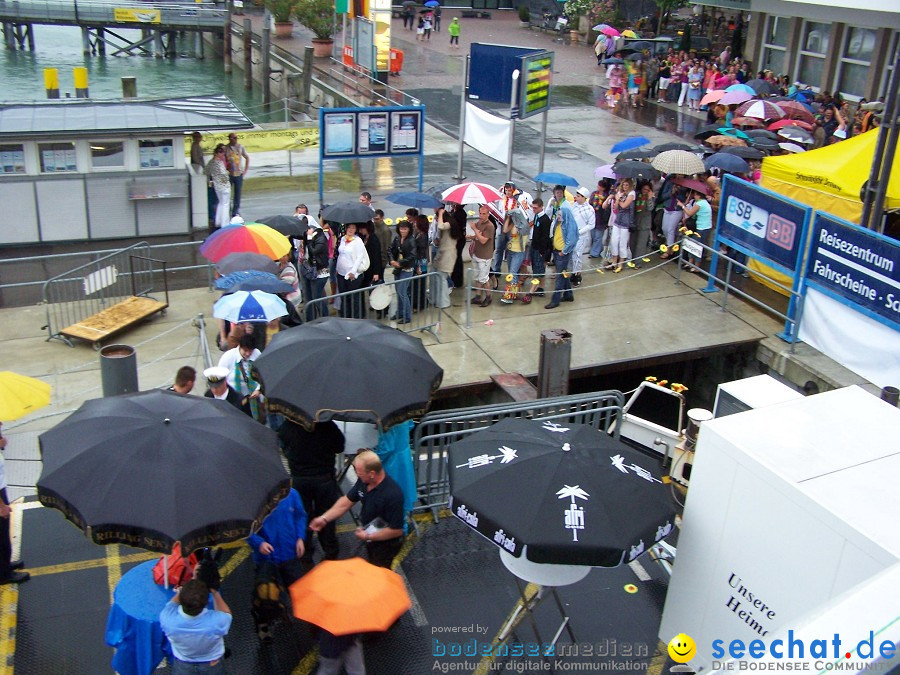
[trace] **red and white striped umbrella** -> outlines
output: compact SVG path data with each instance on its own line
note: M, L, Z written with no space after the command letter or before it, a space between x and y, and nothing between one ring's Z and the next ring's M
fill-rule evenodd
M503 199L503 195L493 187L487 184L471 182L466 182L454 186L446 190L442 194L442 200L453 202L459 204L484 204Z
M777 104L762 100L750 100L740 105L736 111L736 115L764 120L777 120L785 117L785 112Z

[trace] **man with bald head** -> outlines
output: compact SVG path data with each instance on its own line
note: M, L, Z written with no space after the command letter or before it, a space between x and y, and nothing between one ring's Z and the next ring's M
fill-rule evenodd
M368 561L375 565L390 568L394 558L400 550L403 540L403 494L398 484L385 472L380 459L376 453L369 449L364 449L358 453L352 464L358 480L348 493L337 500L334 505L321 515L311 520L309 524L310 529L317 532L346 513L357 501L362 503L360 521L363 525L355 530L355 536L366 543Z

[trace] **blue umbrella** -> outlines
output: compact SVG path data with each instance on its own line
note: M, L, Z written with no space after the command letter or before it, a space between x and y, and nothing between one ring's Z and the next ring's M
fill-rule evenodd
M620 65L624 64L624 60L620 58L616 57L610 57L602 60L600 64L607 65L612 65L616 64Z
M225 295L214 304L213 311L213 317L224 319L232 323L249 322L268 322L287 314L287 309L283 300L275 295L260 291L238 291L232 294Z
M231 292L260 290L269 293L290 293L294 290L292 286L271 273L254 270L240 271L225 275L214 281L217 289Z
M416 192L398 192L387 196L386 200L392 203L418 208L437 208L442 206L443 202L431 194Z
M612 146L610 153L615 154L650 144L652 142L645 137L641 136L631 137L622 140Z
M723 171L731 173L747 173L750 169L748 163L743 159L737 155L726 153L717 153L704 159L704 164L707 169L718 168Z
M726 92L741 91L749 94L754 97L757 96L756 91L751 87L745 84L737 83L730 86L725 89Z
M440 3L436 0L429 0L423 4L426 7L436 7L440 5Z
M542 172L534 177L534 181L550 184L558 184L566 186L579 186L580 184L578 180L570 176L561 173L551 172Z

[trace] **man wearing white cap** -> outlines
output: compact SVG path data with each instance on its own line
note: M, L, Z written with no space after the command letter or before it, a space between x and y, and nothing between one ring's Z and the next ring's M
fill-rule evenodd
M591 191L582 185L575 193L575 204L571 207L578 230L578 239L570 265L573 276L572 282L574 286L580 285L582 281L581 273L583 261L583 255L590 249L591 233L595 226L596 217L593 207L587 202Z
M204 397L227 401L239 409L248 414L250 413L242 406L241 396L233 389L227 383L228 369L220 366L214 366L204 370L203 375L207 380L208 388L204 395Z

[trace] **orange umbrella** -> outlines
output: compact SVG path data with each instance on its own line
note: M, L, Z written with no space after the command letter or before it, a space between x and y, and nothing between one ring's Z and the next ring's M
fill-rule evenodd
M375 566L358 557L346 560L324 561L289 587L295 616L319 626L335 635L345 635L364 632L385 631L410 608L411 604L403 579L396 573L388 569Z

